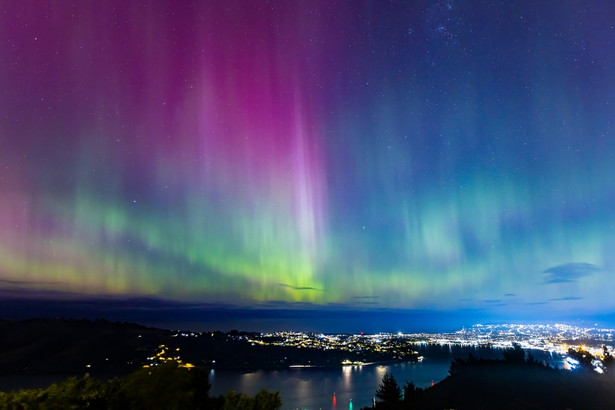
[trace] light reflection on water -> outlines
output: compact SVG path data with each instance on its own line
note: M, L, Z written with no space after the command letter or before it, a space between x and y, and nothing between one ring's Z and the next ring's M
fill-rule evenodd
M342 410L365 407L371 405L376 390L385 372L390 371L401 386L407 381L413 381L418 387L428 387L432 380L438 381L446 377L451 360L441 359L419 363L400 363L384 366L380 365L360 366L345 366L341 368L298 368L279 370L260 370L248 373L219 370L209 375L212 386L211 395L218 395L232 389L248 395L254 395L262 388L272 391L279 391L283 402L283 409Z
M422 363L399 363L388 365L346 366L338 368L295 368L279 370L260 370L252 372L230 371L218 370L214 373L210 373L212 388L210 395L214 396L222 394L230 390L235 390L248 395L254 395L261 389L280 392L283 404L282 409L335 410L359 409L371 405L378 386L387 371L393 374L401 388L407 382L413 382L417 387L426 388L444 379L448 374L448 370L454 357L467 357L468 350L452 349L451 354L432 357L426 356ZM547 362L552 366L561 367L561 358L541 352L533 352L537 360ZM500 358L501 352L493 350L472 351L475 357Z
M401 386L407 381L413 381L417 387L427 388L431 385L432 380L436 383L447 376L451 360L455 357L467 357L468 350L454 349L451 355L438 355L432 356L426 355L422 363L400 363L389 365L352 366L336 368L295 368L279 370L240 371L220 370L210 370L209 377L212 387L209 396L217 396L230 390L234 390L249 395L253 395L263 388L273 392L280 391L283 403L282 409L335 410L349 410L351 401L354 409L370 406L377 388L386 371L390 371ZM50 383L64 381L69 375L56 375L46 376L20 375L0 377L0 391L5 391L23 388L34 388L47 387ZM541 362L544 361L552 366L562 368L564 360L557 355L534 351L535 358ZM471 351L475 357L501 358L501 353L492 349L480 352ZM126 375L92 375L102 380L112 377Z

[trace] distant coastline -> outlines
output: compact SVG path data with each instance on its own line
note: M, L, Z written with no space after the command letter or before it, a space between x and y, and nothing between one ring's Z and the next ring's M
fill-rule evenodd
M501 357L502 350L517 344L527 351L545 352L545 363L566 354L567 349L583 346L593 355L599 355L604 348L613 354L613 330L607 329L577 328L565 325L477 325L454 332L434 334L328 334L293 332L262 333L233 331L196 332L159 329L130 323L112 322L102 319L29 319L20 321L0 320L0 374L66 374L81 375L86 374L115 375L126 374L142 366L152 366L168 360L174 360L188 366L196 366L207 369L230 370L279 369L302 367L332 368L419 362L422 356L433 357L465 357L469 347L476 356L494 359Z

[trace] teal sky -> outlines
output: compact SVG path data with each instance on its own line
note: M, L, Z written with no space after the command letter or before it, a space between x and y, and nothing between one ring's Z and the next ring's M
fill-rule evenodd
M613 120L615 116L615 5L608 1L319 1L296 2L231 0L222 2L114 1L99 3L72 1L44 5L30 0L0 5L0 114L0 291L9 298L33 300L160 300L192 306L211 306L255 312L290 309L305 321L314 312L436 312L457 317L507 319L589 318L615 312L615 289L611 284L615 267L615 145Z

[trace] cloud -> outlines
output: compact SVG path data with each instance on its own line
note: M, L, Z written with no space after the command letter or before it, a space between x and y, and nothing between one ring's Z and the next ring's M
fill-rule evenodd
M484 302L487 303L499 303L502 301L499 299L485 299Z
M18 280L0 279L0 286L14 286L25 287L48 286L65 286L65 284L63 283L47 281L32 281Z
M30 284L30 283L26 281L16 280L0 279L0 286L3 285L26 285Z
M507 293L503 295L506 297L512 297L517 295L514 293Z
M591 275L601 270L598 266L588 263L569 263L548 268L541 273L545 273L545 283L549 284L568 283L577 283L580 278Z
M322 289L320 289L312 287L303 287L290 285L282 283L278 283L278 285L296 290L307 291L325 291Z
M523 304L525 305L545 305L549 303L550 302L543 301L541 302L529 302Z
M550 301L570 301L580 300L584 299L581 297L571 296L566 296L568 297L554 298L550 299Z
M379 306L380 304L379 300L381 296L375 296L361 295L359 296L355 296L350 299L352 299L356 301L357 306Z

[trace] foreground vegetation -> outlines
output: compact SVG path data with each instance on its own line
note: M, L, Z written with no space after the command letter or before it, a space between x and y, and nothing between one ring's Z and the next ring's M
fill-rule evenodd
M376 393L376 409L393 410L418 409L602 409L612 408L615 401L615 368L612 357L606 352L602 357L594 357L584 350L570 351L569 355L579 361L579 367L573 371L552 368L536 361L530 354L526 360L524 351L518 346L504 353L504 360L476 359L470 355L467 360L457 359L451 364L448 377L436 385L426 389L417 388L411 381L400 387L391 374L386 373ZM593 370L597 360L602 363L603 375Z
M109 409L132 410L160 409L177 410L205 409L218 410L233 410L237 409L256 410L278 410L282 405L279 393L273 393L262 390L252 397L233 392L217 397L209 397L210 386L207 373L204 369L180 367L177 362L170 362L154 367L139 369L125 378L116 378L104 381L88 377L78 378L72 377L60 383L55 383L44 389L26 389L13 392L0 392L0 409L16 410L21 409L47 410L58 409L88 409L105 410Z
M401 387L391 374L386 373L376 393L376 409L393 410L418 409L600 409L612 408L615 401L615 361L605 348L602 355L596 357L581 349L567 352L579 364L575 371L555 369L538 362L529 354L527 358L523 350L517 346L504 353L504 360L477 359L470 355L466 360L458 359L453 361L446 379L427 389L417 388L411 381ZM198 367L185 367L179 361L163 360L157 366L140 368L126 377L102 381L89 377L73 377L43 389L28 389L11 392L0 392L0 409L42 409L106 409L135 410L147 409L280 410L282 403L279 394L263 390L251 397L233 391L217 397L209 397L210 386L207 371ZM595 368L600 368L603 374L596 373Z

